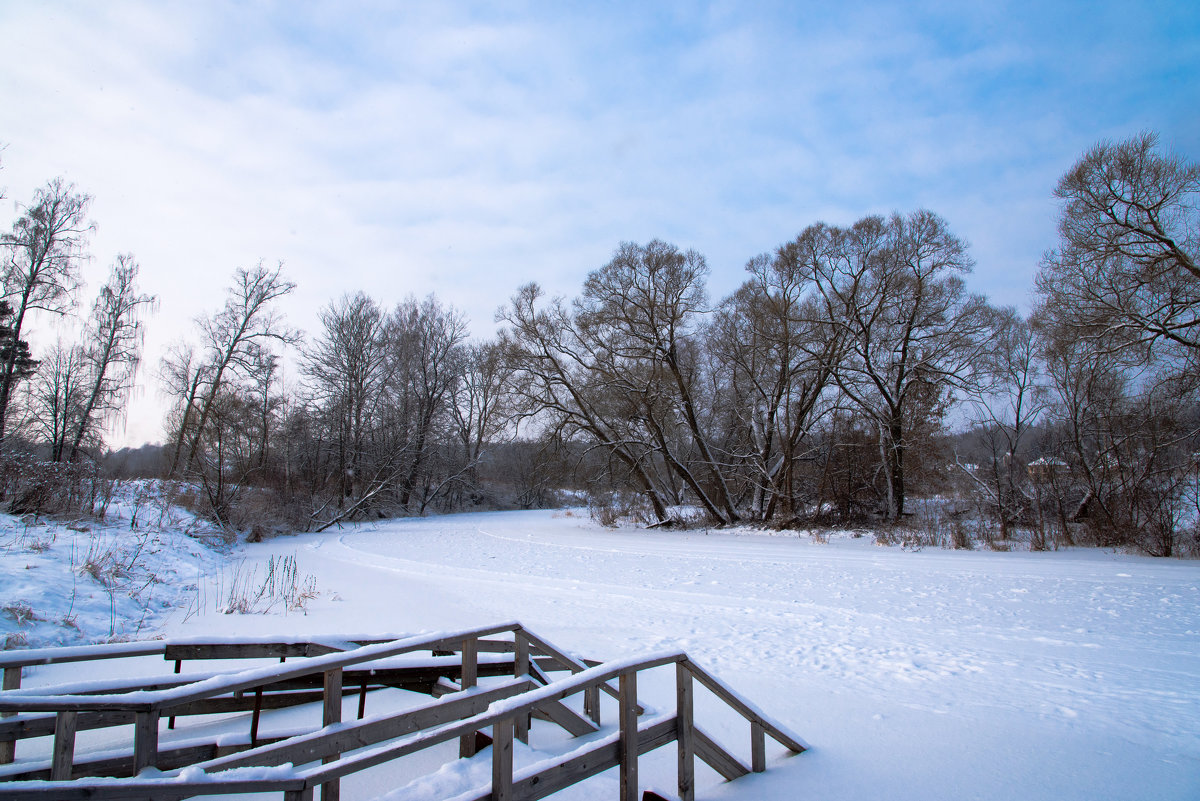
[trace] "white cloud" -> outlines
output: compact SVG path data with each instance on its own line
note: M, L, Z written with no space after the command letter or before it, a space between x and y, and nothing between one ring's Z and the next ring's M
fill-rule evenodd
M734 289L747 258L781 243L818 218L843 224L868 213L931 207L974 244L977 287L1015 303L1053 236L1051 188L1058 174L1096 137L1130 133L1114 126L1118 108L1096 109L1086 64L1057 59L1056 48L1076 56L1092 47L1064 30L1039 30L1038 10L1000 14L984 9L958 19L958 7L748 8L740 4L653 6L499 8L453 4L9 4L0 10L1 141L9 144L0 181L19 200L45 179L61 173L96 195L93 286L117 252L133 251L143 265L143 284L162 298L160 314L147 325L146 378L169 341L188 333L191 318L217 308L234 267L281 259L298 288L286 307L294 325L313 327L322 304L361 288L385 303L431 292L468 312L479 335L492 331L492 313L520 283L538 279L553 293L573 293L621 240L670 239L709 256L714 297ZM130 416L130 440L158 437L156 394L151 388ZM1137 128L1170 124L1179 114L1145 99L1127 109ZM1144 29L1132 49L1109 48L1102 76L1134 61L1156 41ZM1089 37L1124 35L1104 20L1084 27ZM1166 136L1198 141L1197 121ZM1144 87L1154 65L1130 73Z

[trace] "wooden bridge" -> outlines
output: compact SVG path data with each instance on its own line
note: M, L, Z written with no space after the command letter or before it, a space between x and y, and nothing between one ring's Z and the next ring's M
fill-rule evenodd
M472 757L490 745L492 782L472 797L480 801L533 801L615 767L619 769L621 801L638 799L638 756L674 742L677 750L677 788L680 801L694 800L697 757L728 781L766 769L768 737L794 755L806 750L800 739L756 709L681 652L667 652L606 664L577 660L517 623L381 641L155 641L0 653L4 676L0 705L0 800L149 799L156 801L231 794L280 793L289 801L311 800L318 786L323 800L339 799L341 778L457 739L460 758ZM73 684L21 689L23 667L159 656L174 663L173 674L143 679L95 680ZM693 698L698 684L749 722L749 765L745 764L696 724ZM586 744L561 757L515 772L513 761L514 739L527 743L534 719L559 727ZM637 699L638 675L674 665L675 706L672 714L650 715ZM321 706L321 728L259 736L263 713L308 704ZM160 740L163 717L172 731L180 718L233 715L247 729L242 737L187 737L185 726ZM366 716L367 695L383 688L409 689L431 696L429 701L401 711ZM76 732L132 725L132 743L126 728L112 731L127 742L122 752L76 753ZM183 674L184 663L278 658L277 664ZM18 759L21 740L53 736L50 757ZM601 693L616 700L617 726L605 735L601 726ZM357 720L343 723L343 700L357 695Z

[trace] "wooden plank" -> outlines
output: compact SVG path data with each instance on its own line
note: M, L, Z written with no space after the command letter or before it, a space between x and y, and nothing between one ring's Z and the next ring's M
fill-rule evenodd
M529 639L531 645L563 665L573 673L577 673L589 668L589 665L570 656L541 639L522 627L521 632ZM615 699L618 697L618 691L605 682L597 688ZM597 702L594 710L596 716L588 715L600 726L599 713L599 706ZM639 715L644 713L644 708L639 705L638 710Z
M561 680L548 687L535 688L528 691L528 698L524 702L507 705L503 714L497 713L477 715L463 721L442 726L414 738L347 757L335 764L302 770L298 773L310 782L320 782L331 776L345 776L427 748L489 726L501 717L506 717L574 695L591 685L616 679L624 672L631 670L646 670L680 661L685 656L681 653L658 655L636 663L618 663L605 670L598 669L586 677L575 676Z
M694 801L695 789L695 759L694 720L694 692L692 675L684 663L676 663L676 715L678 723L677 740L677 788L681 801Z
M476 687L478 675L478 638L471 638L463 641L461 645L461 678L460 683L464 690ZM468 758L474 756L477 751L475 733L464 734L460 739L459 758Z
M350 724L331 735L317 732L291 738L278 744L263 746L239 754L221 757L197 765L210 773L239 767L267 766L291 763L299 765L316 761L329 754L353 750L484 712L492 702L517 695L533 686L526 681L487 689L466 697L448 698L384 718Z
M256 689L251 719L250 734L250 743L252 747L257 745L258 732L262 709L263 691L261 687ZM174 719L172 715L172 724Z
M76 719L77 713L69 711L62 711L57 714L50 779L63 781L72 779L72 772L76 734Z
M728 781L731 781L749 774L750 770L713 740L698 727L693 727L696 755Z
M0 736L7 737L17 740L53 735L55 728L56 714L24 714L0 723ZM135 717L134 713L122 711L107 711L93 712L77 712L77 731L89 730L131 724Z
M342 708L343 668L337 667L324 672L323 726L328 726L342 722ZM340 801L340 779L334 778L321 785L321 801ZM337 752L323 757L323 763L335 762L339 756Z
M3 792L5 801L128 801L132 799L146 799L150 801L176 801L197 796L292 792L302 791L306 786L303 780L252 780L185 782L139 781L135 779L121 782L107 780L46 783L42 786L27 785L19 788L5 788Z
M719 680L709 674L689 659L686 664L696 679L719 698L752 723L756 722L761 725L765 732L782 745L797 754L804 752L807 748L797 738L778 724L750 706Z
M514 635L514 666L513 671L514 677L528 676L530 669L530 655L529 642L519 630ZM528 744L531 725L531 715L523 714L518 716L515 722L515 737L523 743Z
M4 667L2 686L3 691L20 689L22 668L18 665ZM15 738L0 740L0 764L11 764L15 758ZM14 717L16 712L2 712L0 717Z
M323 672L323 713L322 718L323 726L328 726L342 721L342 701L343 677L342 668L335 668Z
M0 652L0 666L7 670L11 667L21 667L120 658L129 658L162 654L165 645L164 641L146 641L139 643L120 643L85 646L55 647Z
M492 801L513 801L513 773L514 723L512 719L502 719L492 725Z
M133 776L131 754L127 754L89 759L85 756L74 761L71 774L76 778L89 777L126 778ZM180 748L164 748L159 751L158 764L161 770L171 770L188 766L215 757L218 749L215 743L195 744ZM4 774L4 781L49 781L51 777L51 764L45 761L41 761L24 772ZM1 797L4 789L0 789ZM244 750L244 744L239 747Z
M157 761L160 714L158 710L151 710L137 713L134 724L135 736L133 771L135 775L148 767L157 767Z
M514 782L514 797L523 801L537 801L617 766L619 761L618 744L615 738L606 738L594 747L582 752L575 752L572 758L532 775L524 776ZM638 737L639 753L643 755L669 743L674 739L676 722L672 717L641 727ZM490 797L487 793L477 797L474 801L484 801Z
M255 696L244 696L240 698L229 696L190 702L180 706L168 707L163 711L169 711L172 716L188 716L252 711L255 703ZM262 700L262 710L279 709L323 701L324 696L323 689L283 692L264 692Z
M168 643L164 650L164 659L169 660L225 660L267 658L308 657L344 652L344 650L329 645L307 642L282 643L278 642L245 642L241 643Z
M534 715L544 720L557 724L574 737L584 736L595 733L598 729L585 717L580 715L560 701L553 701L540 706L534 711Z
M600 691L598 687L591 687L584 691L584 707L585 713L594 723L598 728L601 724Z
M751 750L752 754L751 763L751 767L752 771L758 773L765 772L766 768L765 743L765 730L759 721L751 721Z
M619 736L618 746L620 777L620 801L638 801L638 767L637 684L637 673L632 669L621 674L619 678Z

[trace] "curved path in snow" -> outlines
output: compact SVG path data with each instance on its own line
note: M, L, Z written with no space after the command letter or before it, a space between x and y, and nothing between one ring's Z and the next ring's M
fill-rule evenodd
M909 776L914 797L1049 798L1200 797L1200 565L1085 550L1043 554L927 551L910 553L850 537L819 545L806 536L749 532L605 530L578 516L547 512L473 514L369 524L247 548L249 559L296 547L301 571L314 574L324 595L287 625L314 632L399 632L446 628L517 619L562 646L602 660L662 648L683 648L819 747L786 773L820 798L905 797L895 778ZM1146 775L1159 777L1149 795Z

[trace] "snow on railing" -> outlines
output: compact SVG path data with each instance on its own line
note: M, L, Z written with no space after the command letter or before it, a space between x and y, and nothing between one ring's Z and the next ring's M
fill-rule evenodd
M619 768L622 801L636 799L638 756L672 742L678 743L678 794L683 801L694 799L694 764L697 756L728 780L766 769L765 740L769 736L795 755L807 749L800 739L697 665L684 652L663 652L587 667L514 622L496 626L416 636L308 658L303 663L256 668L167 689L116 694L29 695L25 692L0 694L0 711L57 711L51 782L12 782L0 785L0 799L121 799L138 797L171 798L234 793L279 792L292 801L311 799L314 788L322 786L322 798L337 799L341 778L457 738L461 757L474 756L480 730L491 729L492 784L473 798L500 801L538 798L615 766ZM269 684L318 673L323 674L323 729L255 747L253 734L250 749L194 764L167 775L70 781L76 716L86 710L124 710L135 714L134 773L155 765L158 748L158 720L162 711L233 692L258 691ZM390 659L417 650L460 653L458 686L435 702L399 713L362 718L352 724L341 724L342 669ZM551 720L576 736L600 732L599 692L606 692L618 700L617 732L597 737L568 753L513 772L513 740L527 742L532 715ZM702 685L750 723L750 764L748 768L694 724L694 683ZM674 664L676 675L676 713L639 720L645 709L636 701L638 674ZM513 679L497 686L477 687L481 648L512 652ZM549 683L533 656L549 660L574 675ZM566 698L582 694L589 723L563 703ZM512 633L512 643L483 639L501 633ZM290 767L319 761L323 764L305 768Z

